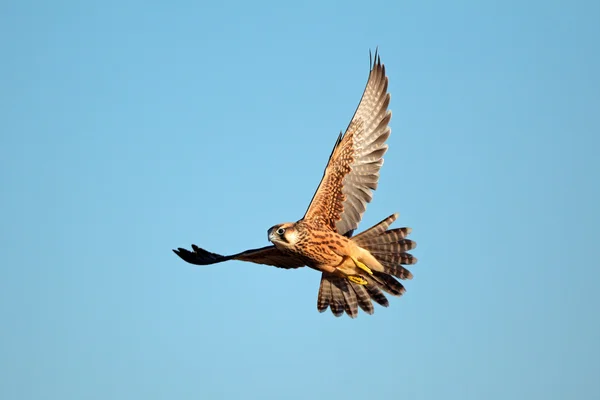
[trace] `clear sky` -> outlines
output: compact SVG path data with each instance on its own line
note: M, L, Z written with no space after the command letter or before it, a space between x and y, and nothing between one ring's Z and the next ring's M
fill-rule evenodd
M600 216L600 2L596 1L393 1L220 2L74 1L3 1L0 6L0 399L396 399L600 399L600 317L598 248ZM184 263L170 249L194 244L225 254L267 245L266 230L273 224L300 219L309 203L339 131L347 126L369 75L369 50L378 46L390 79L392 130L379 188L363 219L362 230L396 211L401 215L395 226L412 226L418 260L404 298L390 298L391 305L353 320L316 312L319 273L309 269L290 271L235 261L201 268Z

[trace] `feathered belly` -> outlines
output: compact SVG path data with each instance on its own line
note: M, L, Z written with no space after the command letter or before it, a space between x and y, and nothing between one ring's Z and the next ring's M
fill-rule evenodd
M300 225L298 232L297 239L294 244L290 249L298 256L305 260L306 265L314 269L326 272L336 272L336 268L352 267L353 263L349 257L353 247L348 239L332 231L324 230L313 227Z
M320 241L318 242L307 243L307 245L297 249L298 251L297 256L302 257L305 261L307 266L320 271L333 273L338 268L343 270L348 269L352 269L354 265L351 259L340 254L344 254L344 248L338 244Z
M307 265L314 268L319 269L319 265L329 265L334 266L338 265L343 262L343 257L340 256L334 252L333 252L331 248L326 245L322 244L315 244L306 249L301 249L299 255L307 261Z

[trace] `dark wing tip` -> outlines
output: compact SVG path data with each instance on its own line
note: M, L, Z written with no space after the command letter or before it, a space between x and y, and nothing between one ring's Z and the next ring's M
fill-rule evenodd
M371 70L375 69L375 67L381 67L381 63L380 56L378 50L378 46L376 46L374 57L372 55L371 50L369 50L370 64L370 66L369 64Z
M196 265L207 265L216 263L228 260L230 258L218 254L209 252L196 246L197 245L192 245L193 252L183 248L179 248L172 251L176 254L182 259L187 262Z

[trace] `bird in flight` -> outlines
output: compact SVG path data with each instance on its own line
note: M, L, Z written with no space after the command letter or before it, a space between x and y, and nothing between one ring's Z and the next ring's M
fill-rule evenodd
M192 252L181 247L173 251L186 262L197 265L207 265L232 260L244 261L290 269L307 266L322 273L317 303L318 311L323 312L329 307L337 318L345 313L354 319L358 314L358 306L369 315L375 311L371 300L387 308L389 304L384 292L399 297L405 292L405 288L396 278L403 280L412 279L412 274L403 266L417 263L417 259L407 252L416 247L416 243L406 237L412 232L410 228L387 229L399 216L395 213L357 236L352 236L358 225L377 185L384 155L389 147L385 143L391 132L389 125L392 113L388 109L390 97L385 69L376 50L375 57L370 62L371 68L368 80L358 107L345 133L338 136L320 183L303 218L298 221L279 224L267 229L268 238L272 245L227 256L216 254L192 244Z

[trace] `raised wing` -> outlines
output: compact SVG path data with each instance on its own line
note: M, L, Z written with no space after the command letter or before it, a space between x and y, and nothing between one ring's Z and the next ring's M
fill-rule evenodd
M222 262L230 260L235 260L251 262L259 264L263 264L288 269L303 267L304 263L300 260L292 255L282 252L273 246L267 246L262 248L249 250L233 255L225 256L209 252L192 244L193 251L181 248L172 251L186 262L197 265L208 265Z
M388 82L384 66L376 52L367 84L358 107L344 135L339 137L330 157L322 179L303 219L312 220L319 220L342 234L346 234L356 229L368 204L372 198L372 190L376 190L379 177L379 171L383 163L383 157L388 147L385 143L391 131L388 125L392 115L388 108L391 95L387 92Z

